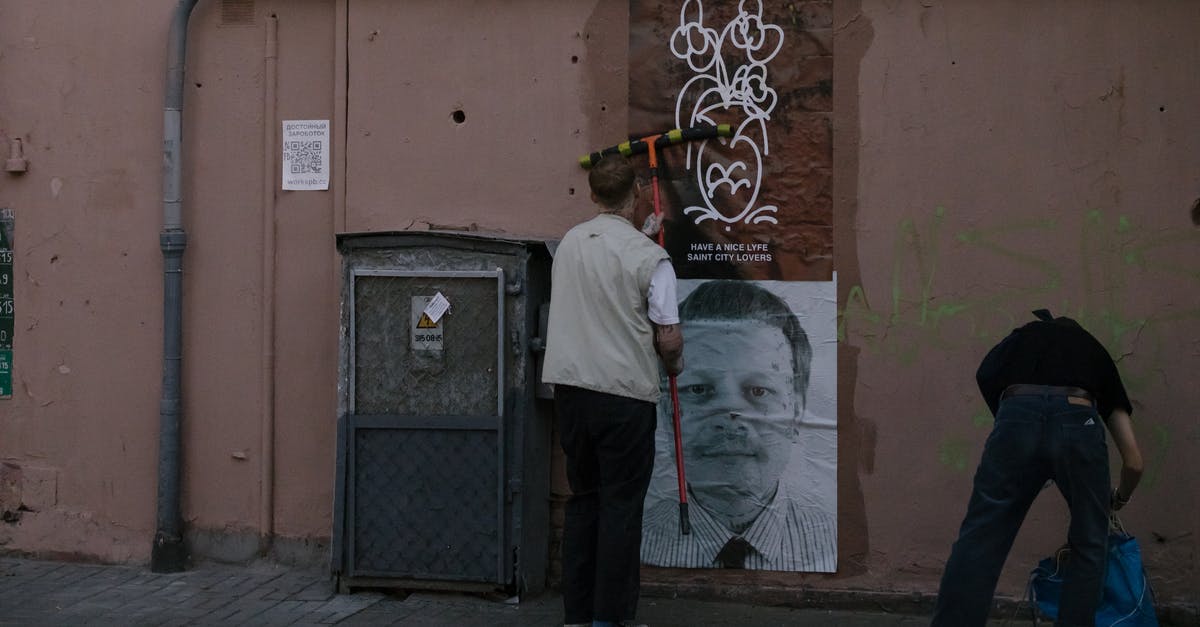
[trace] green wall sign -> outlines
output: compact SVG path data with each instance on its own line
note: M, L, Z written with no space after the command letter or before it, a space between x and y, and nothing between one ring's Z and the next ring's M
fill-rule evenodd
M8 398L12 396L13 346L14 323L13 274L13 260L14 256L12 247L14 222L12 209L0 208L0 398Z

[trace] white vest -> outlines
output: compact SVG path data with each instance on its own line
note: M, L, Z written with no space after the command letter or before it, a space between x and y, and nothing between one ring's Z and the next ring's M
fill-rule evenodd
M564 237L555 254L546 352L543 365L544 383L563 384L656 403L659 397L659 368L653 341L653 329L647 314L647 298L652 274L659 261L669 258L667 253L622 217L612 214L602 214L571 229Z

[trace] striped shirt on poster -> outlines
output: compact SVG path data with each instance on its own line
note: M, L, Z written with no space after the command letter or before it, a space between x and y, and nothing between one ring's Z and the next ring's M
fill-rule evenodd
M835 572L837 559L837 537L836 518L828 512L802 505L784 495L782 486L780 491L749 528L739 535L727 528L690 497L689 518L692 532L687 536L680 533L678 503L673 501L661 501L647 510L644 520L641 553L642 562L648 565L691 568L730 568L717 557L730 541L740 537L747 543L742 569L806 572Z

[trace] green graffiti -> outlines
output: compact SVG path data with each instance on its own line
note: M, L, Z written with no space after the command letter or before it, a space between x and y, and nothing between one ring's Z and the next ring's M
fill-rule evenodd
M1066 287L1085 294L1084 302L1071 302L1065 295L1062 248L1047 250L1035 242L1049 234L1058 236L1065 223L1054 217L1011 221L994 227L965 229L952 235L959 246L996 257L995 266L1026 270L1010 274L1026 277L1021 284L1008 284L976 294L950 294L938 289L939 265L948 209L938 205L924 222L907 216L899 221L895 232L887 311L874 310L863 285L852 285L838 316L838 341L853 339L904 364L916 363L927 350L980 350L1029 318L1027 310L1032 301L1076 318L1116 356L1131 342L1144 342L1150 328L1169 319L1200 321L1200 307L1156 315L1155 319L1123 313L1134 304L1122 299L1125 289L1147 278L1130 274L1161 273L1193 283L1192 289L1200 288L1200 269L1158 255L1172 247L1200 242L1200 231L1145 235L1127 215L1110 219L1100 208L1086 211L1078 228L1083 263L1077 277ZM958 320L954 332L946 332L946 324Z
M942 441L939 446L938 457L940 463L945 466L957 471L963 471L967 470L970 462L970 453L971 445L967 440L955 438L951 438Z
M875 325L880 322L880 316L872 311L866 301L864 290L861 286L855 285L848 291L845 307L840 308L837 314L838 323L837 332L838 341L843 343L846 339L846 324L851 319L864 320Z
M1153 489L1162 476L1162 469L1167 458L1171 447L1170 431L1167 427L1160 425L1154 425L1149 448L1151 452L1147 457L1149 461L1146 463L1141 482L1143 489Z
M1128 215L1108 214L1097 207L1071 216L1010 220L948 232L954 213L939 205L926 215L901 217L894 230L887 299L881 299L862 285L851 285L838 312L837 341L851 342L866 353L874 352L898 367L918 367L923 360L953 357L972 370L989 347L1013 329L1031 319L1029 309L1045 305L1058 315L1070 315L1091 332L1112 353L1131 398L1159 398L1158 403L1172 403L1163 394L1168 369L1180 358L1180 337L1195 337L1200 319L1200 304L1191 296L1200 292L1200 265L1180 262L1193 257L1200 240L1200 229L1150 229ZM1176 421L1152 416L1138 428L1147 432L1145 485L1152 486L1160 479L1170 448L1170 425ZM947 275L962 279L963 268L955 266L955 273L940 272L942 262L961 264L966 260L986 270L1006 269L1001 275L1013 279L973 285L969 291L939 284ZM937 455L943 466L961 470L968 466L970 445L958 439L941 442ZM1150 310L1142 300L1148 283L1177 296ZM983 408L968 417L975 428L991 427L993 417ZM942 259L943 252L953 251L954 259ZM1046 241L1061 243L1047 248Z

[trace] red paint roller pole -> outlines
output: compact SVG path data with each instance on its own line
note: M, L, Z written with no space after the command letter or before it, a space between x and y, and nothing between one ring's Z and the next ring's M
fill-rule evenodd
M681 414L678 398L677 380L675 374L669 374L669 389L671 398L674 439L674 449L678 483L680 528L683 535L690 535L690 520L686 492L686 483L681 434ZM655 135L641 139L647 145L648 159L651 176L654 213L659 220L658 243L665 248L665 226L662 222L662 211L658 180L658 168L656 148L656 142L660 136Z
M654 212L660 221L658 240L660 246L665 246L665 225L661 224L662 212L658 180L657 148L689 141L719 137L728 137L732 135L730 125L722 125L677 129L661 134L652 135L620 144L580 158L580 165L587 169L606 154L621 154L627 156L647 152L651 177ZM690 522L686 492L686 484L681 433L681 418L676 377L669 374L669 386L672 406L675 458L677 472L681 534L690 535Z

